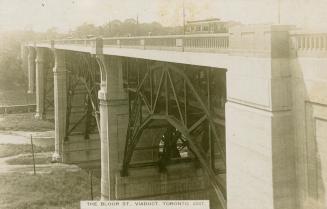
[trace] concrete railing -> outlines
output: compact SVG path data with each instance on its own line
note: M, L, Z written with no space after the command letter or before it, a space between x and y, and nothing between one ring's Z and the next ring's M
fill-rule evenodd
M306 51L327 51L327 33L305 33L301 34L297 33L298 34L293 34L291 35L292 43L292 48L299 51L305 50Z
M185 42L184 45L186 48L202 48L221 49L225 49L229 48L229 36L227 35L217 35L213 36L209 36L197 37L188 36L190 37L185 37L184 42Z
M153 36L128 37L124 37L102 38L103 47L124 48L152 49L161 50L186 51L220 51L229 49L229 34L224 33L222 34L208 34L186 35ZM91 39L67 39L61 40L47 41L29 42L28 45L33 46L46 46L71 45L85 47L95 47L96 43L96 37Z
M90 46L94 46L95 44L95 40L93 39L65 39L63 40L56 40L54 41L54 45L66 45L64 44L71 45L76 45L87 46L85 47Z
M114 38L104 38L103 43L104 47L109 46L113 47L126 48L132 48L155 49L165 49L170 50L168 49L176 50L181 49L179 50L188 49L229 49L229 35L224 33L225 34L219 34L191 35L181 36L177 35L173 36L164 36L142 37L128 37L120 38L122 37Z
M147 50L159 50L182 51L209 52L225 53L231 48L236 48L230 44L231 40L230 34L226 33L222 33L218 34L205 34L183 35L152 36L126 37L121 37L101 38L102 48L133 48ZM290 34L291 42L291 48L299 54L314 54L327 52L327 33L318 33L298 32L298 31ZM96 48L97 42L97 38L92 38L88 39L65 39L61 40L30 42L26 44L30 46L53 47L60 46L69 49L70 46L75 47L85 47L89 49ZM247 44L242 42L242 46Z

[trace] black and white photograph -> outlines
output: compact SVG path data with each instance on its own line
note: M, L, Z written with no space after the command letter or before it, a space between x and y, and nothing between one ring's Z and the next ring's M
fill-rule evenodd
M297 209L327 209L327 0L0 0L0 209Z

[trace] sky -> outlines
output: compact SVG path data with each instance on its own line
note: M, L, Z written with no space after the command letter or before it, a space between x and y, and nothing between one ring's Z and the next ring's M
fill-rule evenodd
M171 26L182 25L183 19L183 0L0 0L0 31L15 30L24 30L45 31L50 28L57 28L57 31L64 32L71 30L84 23L89 23L97 25L101 25L107 23L111 20L116 19L123 20L127 18L136 18L138 16L140 22L151 22L156 21L167 26ZM192 20L210 18L216 17L225 20L230 20L239 21L246 24L269 23L278 23L278 9L280 4L281 24L292 24L304 28L327 31L327 0L184 0L186 20Z

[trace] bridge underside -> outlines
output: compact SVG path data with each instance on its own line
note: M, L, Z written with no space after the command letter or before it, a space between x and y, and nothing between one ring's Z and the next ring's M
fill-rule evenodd
M99 105L97 95L100 83L100 74L99 67L94 57L87 53L81 53L65 51L64 55L59 55L51 50L46 48L37 48L36 50L32 47L28 47L29 55L28 60L29 66L29 83L35 79L35 83L36 103L37 105L35 117L41 119L46 119L55 120L56 142L55 146L56 150L53 157L53 161L62 161L77 164L83 166L100 168L100 149L99 126ZM29 87L29 92L34 94L34 85L30 84ZM32 71L35 69L35 77Z
M109 56L97 57L101 67L102 78L106 77L107 81L102 83L99 93L100 105L100 117L101 125L100 129L103 136L110 136L105 140L101 140L102 158L102 199L201 199L211 197L216 208L224 208L226 204L225 157L225 149L224 104L226 100L226 83L225 70L138 59ZM103 99L103 95L107 87L108 100Z
M117 198L147 198L151 196L172 199L180 198L189 199L203 199L211 192L216 193L216 201L225 203L225 171L225 115L224 104L226 100L226 87L225 70L195 66L126 58L123 61L123 72L124 88L128 95L129 107L129 117L121 171L122 176L116 184L120 183L124 178L129 179L133 182L142 173L142 178L151 174L153 180L137 184L141 188L151 188L140 193L133 189L135 183L124 183L124 190L118 193L128 195L128 197L121 196ZM164 181L159 179L164 177ZM163 183L165 188L161 188Z
M36 64L36 91L39 96L37 112L36 116L40 118L51 118L51 107L55 106L56 138L56 151L52 160L76 164L89 167L98 167L102 158L102 170L102 176L108 176L108 179L102 177L102 198L107 199L205 199L209 197L218 208L226 205L225 119L226 85L226 70L214 68L122 57L109 56L97 57L87 53L55 50L53 54L50 50L43 48L38 50L38 56ZM101 88L110 88L109 99L101 99ZM100 141L100 134L109 135L108 141L104 140ZM50 66L54 66L53 73L49 73ZM107 156L114 152L114 156ZM104 84L103 78L107 79ZM109 162L115 160L114 164Z

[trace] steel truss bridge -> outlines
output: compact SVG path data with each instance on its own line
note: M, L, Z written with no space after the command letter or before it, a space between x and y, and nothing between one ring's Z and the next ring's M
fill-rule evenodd
M37 107L36 116L41 118L48 117L54 113L56 131L54 161L76 163L101 161L102 199L150 198L152 193L156 193L153 198L209 198L217 204L211 208L227 208L227 198L235 201L233 194L225 191L236 191L234 187L228 185L229 180L237 182L238 170L247 160L235 157L235 149L232 143L254 133L262 131L250 125L254 122L243 114L246 109L268 112L272 115L284 110L277 95L270 88L278 81L282 89L287 81L282 76L271 79L251 80L250 67L257 73L258 63L283 63L286 57L294 56L294 52L300 53L310 42L315 47L327 48L327 39L323 36L314 37L298 34L291 35L289 26L240 26L226 34L212 34L177 36L130 37L55 40L24 43L22 54L28 68L29 82L29 92L35 92L37 96ZM132 188L122 191L130 180L126 180L140 172L145 176L149 175L144 168L155 168L155 173L170 173L172 168L186 165L195 171L179 169L179 179L189 179L186 184L191 186L178 190L179 185L170 180L152 180L156 174L151 174L152 187L134 192ZM191 189L199 169L201 170L200 179L201 185ZM270 72L281 70L273 65L264 65L264 71ZM193 191L192 195L175 196L172 194L185 193ZM262 124L269 123L275 119L269 116ZM272 127L271 133L279 132L279 127ZM238 124L239 128L234 130L231 124ZM272 160L269 165L273 167L277 162ZM276 174L277 178L283 178L283 175ZM267 141L272 140L272 136L268 136ZM274 195L268 197L275 201ZM247 186L245 180L241 186ZM205 196L193 196L197 193ZM226 187L226 170L228 175ZM162 189L163 181L166 186Z

